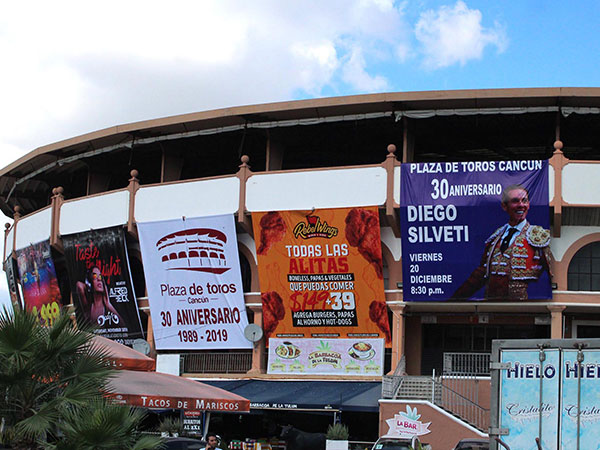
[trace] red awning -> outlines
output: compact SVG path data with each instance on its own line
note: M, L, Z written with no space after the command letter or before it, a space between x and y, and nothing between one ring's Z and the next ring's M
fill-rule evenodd
M155 370L155 360L131 348L111 340L98 335L95 335L92 340L92 346L99 348L109 354L109 358L113 366L119 369L127 369L141 371L151 371Z
M117 403L149 408L216 411L223 412L249 412L250 405L248 399L219 388L181 377L162 373L125 370L118 370L109 382L108 388L110 392L109 396Z

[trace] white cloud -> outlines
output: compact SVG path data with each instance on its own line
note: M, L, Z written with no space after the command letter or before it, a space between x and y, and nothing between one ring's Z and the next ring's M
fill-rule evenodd
M388 82L383 76L372 76L367 73L365 60L362 49L359 46L352 49L350 56L344 65L342 77L345 82L356 87L364 92L374 92L387 90L389 86Z
M335 71L339 65L338 56L334 44L328 40L321 43L296 43L292 44L291 52L294 57L293 61L297 68L297 74L299 77L299 81L305 91L311 94L318 95L324 84L331 79Z
M60 0L49 3L41 1L7 3L0 18L0 52L4 70L0 71L0 97L4 106L0 111L0 148L21 149L15 158L38 146L117 124L170 115L242 104L289 100L299 95L317 97L343 79L354 93L369 92L385 84L381 74L368 75L365 67L372 62L393 61L406 56L410 38L410 27L404 21L403 5L390 0L344 0L289 2L266 0L243 2L228 0L175 0L169 3L155 0L107 1L100 3ZM360 55L351 51L357 44L361 49Z
M493 28L483 28L482 23L482 13L476 9L469 9L463 1L457 1L454 7L442 6L436 11L430 10L422 13L415 27L416 38L422 44L424 55L424 62L426 67L436 69L446 67L458 63L463 66L469 60L482 58L484 49L489 45L495 46L501 53L508 43L505 34L501 27L496 23Z

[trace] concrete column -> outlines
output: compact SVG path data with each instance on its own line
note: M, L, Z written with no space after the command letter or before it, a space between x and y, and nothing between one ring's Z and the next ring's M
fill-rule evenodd
M134 169L130 171L131 178L129 179L128 190L130 194L129 201L128 214L127 231L133 235L137 237L137 229L135 226L135 197L137 190L139 190L140 185L138 177L140 173Z
M552 157L549 161L550 165L554 168L554 197L550 205L554 207L553 233L553 237L561 237L562 208L564 203L562 196L562 174L564 167L570 162L564 155L562 151L563 145L562 141L557 139L554 143L554 148L555 150Z
M60 215L61 207L64 201L64 188L60 186L52 189L51 206L51 220L50 241L50 245L61 252L62 252L62 240L60 237Z
M562 327L563 319L563 312L566 306L560 305L549 305L547 307L551 314L551 339L563 339L563 331Z
M403 313L405 306L404 304L393 304L389 306L392 312L392 318L393 322L392 327L392 346L391 373L393 373L404 354L405 330L405 322Z
M252 366L248 374L263 374L266 372L265 349L265 339L264 337L253 344L252 361ZM262 329L263 327L263 321L262 304L256 304L248 305L245 306L252 311L254 316L254 323Z
M240 185L239 204L237 222L250 236L253 236L253 229L250 215L246 215L246 181L253 175L248 164L250 159L248 155L242 155L241 160L242 164L239 165L239 169L236 175L240 181Z
M155 358L156 356L156 351L153 333L153 326L152 317L150 313L150 309L147 310L148 319L147 328L146 339L150 347L150 349L149 356Z

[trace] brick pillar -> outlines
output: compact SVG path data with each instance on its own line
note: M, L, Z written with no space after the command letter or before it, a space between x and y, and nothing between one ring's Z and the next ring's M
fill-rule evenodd
M148 318L147 327L146 340L148 343L150 347L150 351L148 356L155 358L156 358L156 351L153 333L153 324L152 317L150 313L150 309L148 309L147 312Z
M135 196L140 187L139 178L138 180L139 172L134 169L130 171L131 178L128 180L129 182L127 189L130 194L129 201L128 214L127 231L133 235L136 235L137 230L135 226Z
M250 158L246 155L242 155L241 160L242 164L239 165L239 169L236 175L240 181L240 185L239 204L237 222L250 236L253 236L252 222L250 216L246 214L246 184L248 179L253 175L248 164Z
M392 318L393 322L392 327L392 344L391 373L393 373L404 354L405 328L405 321L403 313L405 305L401 304L388 305L392 312Z
M547 307L551 314L551 339L562 339L563 337L562 332L563 312L566 306L560 305L549 305Z
M248 374L263 374L266 372L265 349L265 339L264 337L258 341L253 343L252 362L252 366ZM263 323L262 304L256 304L248 305L245 306L252 311L254 316L254 324L258 326L262 329L263 327Z

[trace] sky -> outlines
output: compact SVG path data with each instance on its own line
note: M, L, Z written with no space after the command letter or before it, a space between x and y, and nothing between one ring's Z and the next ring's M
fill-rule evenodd
M312 98L386 92L464 89L535 87L600 87L600 2L593 0L566 2L562 0L469 0L449 1L427 0L292 0L112 1L33 1L3 2L0 15L0 167L4 167L37 147L107 127L136 121L226 107ZM0 277L0 302L7 297L4 277Z

